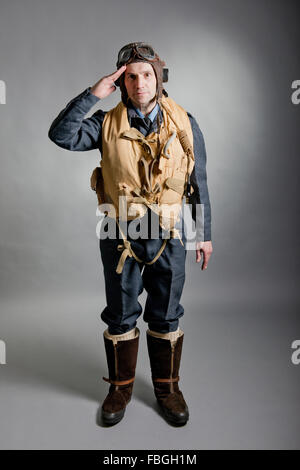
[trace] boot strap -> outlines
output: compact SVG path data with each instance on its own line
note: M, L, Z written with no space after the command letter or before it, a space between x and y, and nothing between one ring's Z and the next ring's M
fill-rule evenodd
M126 385L132 383L135 379L135 377L134 377L130 379L121 381L119 380L113 380L109 378L103 377L103 381L104 380L114 385Z
M178 376L174 378L153 378L152 380L155 382L161 382L165 383L178 382L180 379L180 377Z

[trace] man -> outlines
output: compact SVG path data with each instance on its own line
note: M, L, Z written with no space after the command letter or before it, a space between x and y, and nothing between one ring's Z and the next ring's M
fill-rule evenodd
M117 71L104 77L68 103L51 125L48 137L62 148L74 151L84 151L99 148L102 156L101 167L95 169L91 178L91 186L96 191L99 204L104 204L106 216L104 220L116 227L116 237L110 236L105 238L103 226L100 238L100 249L104 270L107 305L100 316L108 326L103 335L108 365L109 378L102 378L110 384L109 392L102 405L102 417L105 424L112 425L120 421L131 398L136 366L139 340L139 330L136 323L143 310L137 299L144 287L148 294L143 318L148 324L147 343L155 395L165 417L171 425L185 425L189 417L189 410L178 384L181 355L184 333L179 327L179 318L185 313L180 301L185 278L186 241L184 231L180 231L181 215L181 205L184 195L193 203L193 219L196 203L204 206L204 239L196 242L196 262L200 262L203 254L202 270L206 269L212 252L210 204L206 179L206 154L203 136L194 118L169 97L163 86L168 70L164 68L164 63L150 45L143 43L132 43L123 47L118 54ZM96 102L108 96L116 90L116 85L120 86L122 99L115 108L107 112L99 110L88 119L84 119L85 115ZM156 238L150 236L134 238L125 231L132 222L149 222L150 226L156 219L160 230ZM123 197L126 201L124 225L120 201Z

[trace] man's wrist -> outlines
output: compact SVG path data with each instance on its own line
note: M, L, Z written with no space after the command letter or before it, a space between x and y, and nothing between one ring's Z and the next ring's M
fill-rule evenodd
M96 99L98 100L102 99L92 91L93 86L92 88L91 86L87 88L88 93L94 97L98 98Z

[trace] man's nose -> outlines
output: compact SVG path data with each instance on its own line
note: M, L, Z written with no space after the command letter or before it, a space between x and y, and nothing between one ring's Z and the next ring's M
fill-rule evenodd
M140 77L138 76L137 78L136 85L138 89L141 88L143 88L145 84L145 80L144 77L140 76Z

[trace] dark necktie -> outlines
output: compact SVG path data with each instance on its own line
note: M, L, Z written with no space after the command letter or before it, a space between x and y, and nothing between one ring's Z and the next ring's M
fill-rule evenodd
M152 122L150 118L148 117L144 117L143 119L148 130L149 130L152 124Z
M136 116L131 118L131 125L132 127L136 127L142 134L146 136L148 135L152 125L152 121L147 117L143 118Z

